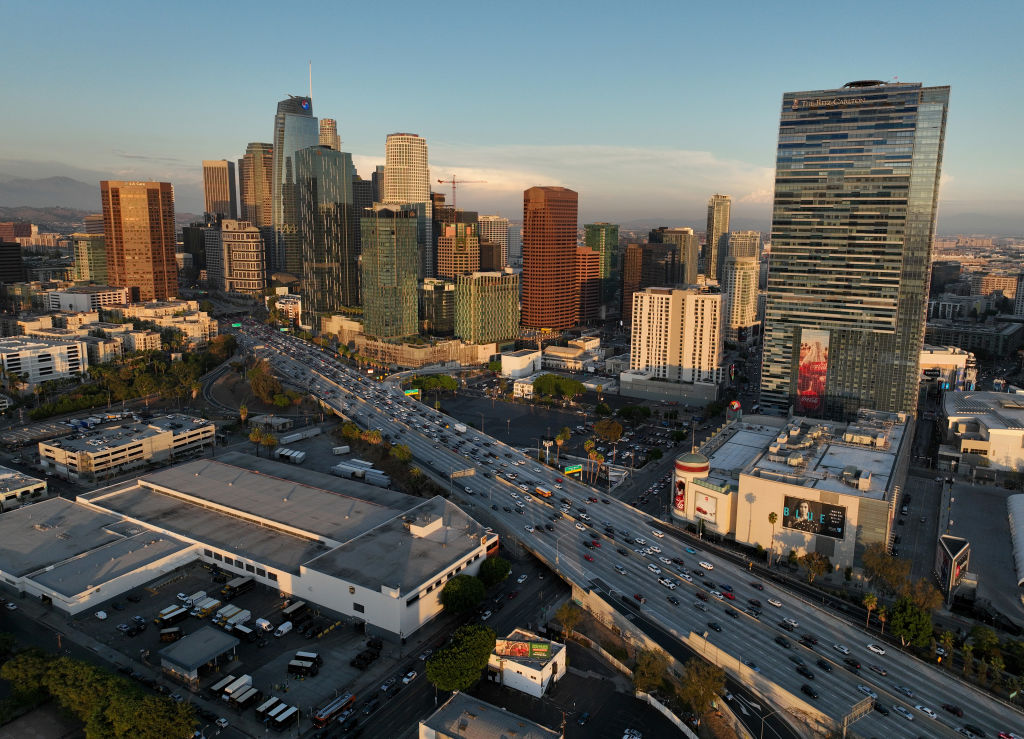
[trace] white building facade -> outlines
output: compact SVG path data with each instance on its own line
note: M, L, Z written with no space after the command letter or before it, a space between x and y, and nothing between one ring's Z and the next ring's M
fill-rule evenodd
M6 374L19 373L30 388L44 381L77 377L88 369L88 352L85 342L75 338L57 340L51 339L20 337L5 337L0 340L0 364Z

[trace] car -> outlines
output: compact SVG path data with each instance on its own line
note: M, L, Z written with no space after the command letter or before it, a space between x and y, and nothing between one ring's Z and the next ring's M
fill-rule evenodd
M216 726L222 729L226 728L230 725L228 719L220 717L215 722Z
M591 539L591 544L596 548L601 548L601 544L600 540L596 539Z
M492 611L488 610L485 610L483 614L481 616L481 620L484 621L488 620L492 615Z
M666 565L670 565L673 564L671 560L671 559L670 559L664 556L662 556L658 558L662 563Z
M869 669L882 676L887 676L887 670L884 668L877 665L872 664L869 665Z
M661 531L657 529L651 529L650 533L654 536L658 538L664 538L665 534Z
M519 584L523 584L528 579L528 575L524 574L522 574L517 578L516 582Z
M722 626L716 622L707 622L708 627L716 632L722 632Z
M844 664L846 664L849 669L853 671L856 671L860 669L861 665L858 660L851 657L847 657L843 659Z
M799 627L799 623L794 619L790 617L787 617L783 619L785 623L795 629Z
M709 596L705 593L702 591L696 591L696 596L702 601L707 601Z
M875 701L873 705L873 709L877 712L884 716L889 716L890 712L888 708L882 704L877 701Z
M586 531L586 527L581 523L580 522L576 522L574 527L581 531Z
M816 662L816 665L821 669L827 672L832 672L832 664L823 658L819 658Z
M959 706L952 704L943 704L942 708L947 711L958 717L963 717L963 710Z
M710 571L714 569L714 565L706 561L700 561L699 563L700 567L706 570Z
M530 524L525 526L524 527L525 531L529 533L534 533L535 529L534 525Z
M947 655L947 650L940 646L937 646L935 650L936 655L940 657L946 657Z
M751 605L758 608L762 607L762 603L759 599L755 598L747 598L747 602Z
M584 557L585 560L590 562L594 562L595 561L592 555L588 554L585 554Z
M648 569L653 573L660 576L662 574L662 570L658 567L652 563L648 565Z
M668 597L667 595L667 600L673 605L679 607L680 603L679 599L674 596L670 595Z
M130 628L128 624L126 623L122 623L117 625L116 629L122 632L123 633L128 632Z
M397 682L397 677L391 677L384 681L381 686L380 690L385 692L391 689Z
M776 644L784 648L788 649L792 648L792 644L789 640L782 636L777 636L774 640Z
M700 601L694 601L693 604L694 607L703 612L707 612L709 608Z
M773 598L769 598L767 602L774 607L779 608L783 606L782 602L777 599Z
M624 556L628 556L628 551L624 548L621 548L621 547L616 550L620 555Z
M869 686L862 684L857 684L857 690L870 697L877 700L878 696Z
M814 673L807 668L805 665L800 665L796 667L797 673L809 680L814 680Z
M691 547L686 547L685 550L688 554L696 554L697 552L696 550Z
M414 680L415 680L418 675L417 671L413 670L408 672L402 679L402 683L406 685L410 684Z
M723 600L724 597L722 593L717 590L711 590L709 594L719 600Z
M894 711L906 719L910 721L914 720L913 716L907 709L900 705L895 705L893 708Z
M968 723L965 723L963 728L968 736L979 737L986 738L986 733L978 727Z
M681 574L680 572L680 577L688 582L693 582L693 578L690 574L686 572L682 572Z
M588 722L590 718L590 713L585 711L581 714L577 720L577 724L580 726L584 726Z
M179 602L183 603L188 600L188 596L186 593L180 592L176 594L176 598Z
M18 610L17 609L17 605L12 602L8 602L5 604L5 608L10 611Z
M136 624L141 625L145 625L146 623L146 619L138 615L132 617L132 619Z
M635 593L633 597L636 600L641 603L641 604L646 603L646 598L640 593Z
M926 706L920 704L916 704L915 707L917 710L923 713L933 719L939 718L934 710Z
M757 664L750 660L746 660L743 664L755 672L760 673L760 669Z
M550 523L545 523L544 526L545 530L550 531L548 532L554 531L554 526Z
M779 626L784 629L791 632L794 631L794 627L786 621L780 621Z
M805 683L801 685L801 692L813 699L818 699L818 692L810 685Z
M886 654L886 650L882 647L874 643L870 643L866 646L868 650L876 654L883 656Z
M833 649L838 652L845 655L851 654L849 648L842 644L838 643L834 643L832 646Z
M419 661L425 661L433 654L433 650L429 648L423 651L419 656Z
M898 685L894 689L898 692L910 698L914 698L915 696L914 692L910 688L906 686Z

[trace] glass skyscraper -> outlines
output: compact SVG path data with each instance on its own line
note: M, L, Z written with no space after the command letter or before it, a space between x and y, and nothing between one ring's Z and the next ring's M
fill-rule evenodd
M369 336L384 339L398 339L418 334L418 312L417 277L418 259L417 226L419 216L416 210L407 207L376 204L360 218L362 248L361 269L364 315L364 332Z
M317 119L313 116L311 98L291 96L278 103L275 117L273 139L272 223L273 227L273 244L269 245L268 261L271 272L287 272L297 277L302 275L302 258L295 187L295 152L319 144L319 128Z
M847 84L840 89L785 93L783 97L777 159L765 320L761 402L766 408L832 418L850 418L860 407L886 411L914 411L917 402L920 352L923 346L932 244L949 92L949 87L925 87L920 84L866 81Z

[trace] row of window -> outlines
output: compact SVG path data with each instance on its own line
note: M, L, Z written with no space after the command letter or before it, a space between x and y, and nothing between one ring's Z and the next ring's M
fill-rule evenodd
M244 562L208 549L204 549L203 552L205 556L223 564L255 575L259 577L263 577L275 582L279 579L276 572L266 570L249 563Z

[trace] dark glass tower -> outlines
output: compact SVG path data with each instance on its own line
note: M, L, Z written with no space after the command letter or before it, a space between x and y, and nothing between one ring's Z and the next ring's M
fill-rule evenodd
M313 117L311 98L290 96L278 103L275 117L273 139L272 222L273 233L268 255L269 270L273 272L287 272L297 277L302 276L301 253L295 185L295 151L319 145L319 130L317 118Z
M358 303L358 251L357 232L358 226L353 197L354 168L350 154L334 150L326 146L318 146L299 150L295 156L304 310L308 315L327 314Z
M364 330L367 335L383 339L397 339L418 334L418 303L417 286L418 252L417 227L419 215L415 209L396 205L390 206L377 204L360 218L362 251L361 264L364 316Z
M786 93L783 97L777 159L765 325L761 402L770 409L837 418L851 417L860 407L888 411L914 411L917 402L920 353L924 336L931 253L949 92L949 87L925 87L918 83L852 82L840 89Z

